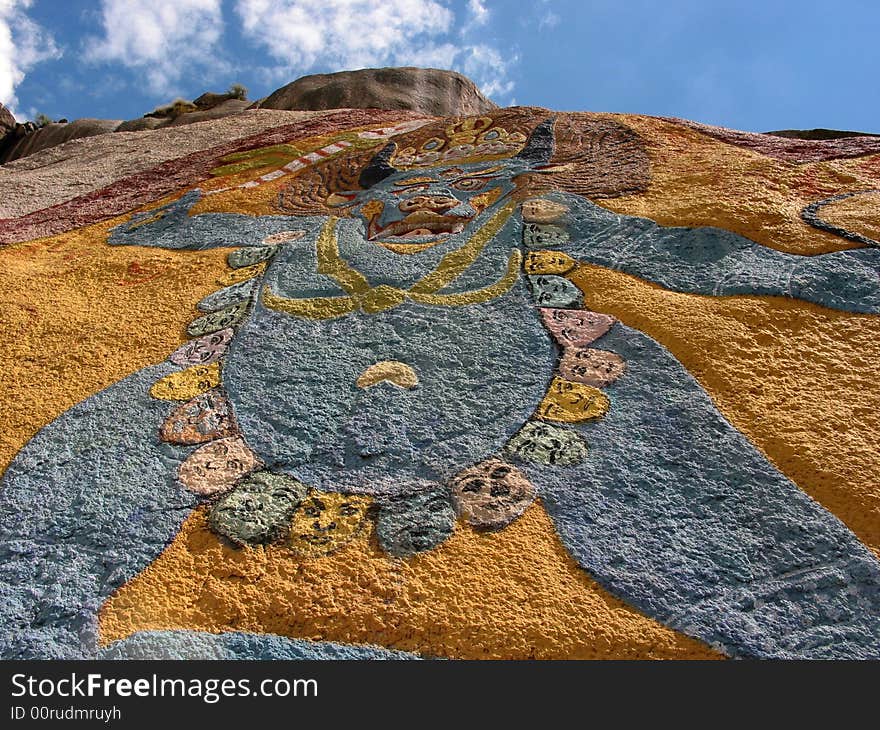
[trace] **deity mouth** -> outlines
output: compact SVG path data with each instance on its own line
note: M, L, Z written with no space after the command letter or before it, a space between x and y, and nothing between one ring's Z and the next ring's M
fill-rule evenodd
M371 218L368 233L368 240L379 242L402 243L412 242L417 243L424 243L426 238L439 239L461 232L473 217L448 216L425 210L418 210L409 214L401 220L395 221L383 227L378 224L377 217Z

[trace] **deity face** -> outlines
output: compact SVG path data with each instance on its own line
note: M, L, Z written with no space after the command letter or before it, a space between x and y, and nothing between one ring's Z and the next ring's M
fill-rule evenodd
M399 253L412 253L426 249L439 243L460 237L463 242L503 204L516 187L511 178L529 168L522 160L502 160L485 163L475 163L395 172L364 192L333 194L328 200L329 205L349 207L364 223L367 240Z
M333 493L312 491L300 504L293 515L290 527L289 546L294 552L304 557L314 557L331 553L350 541L361 528L366 518L370 503L368 497Z
M521 471L499 459L490 459L460 472L451 482L453 498L457 512L471 525L479 529L496 530L503 528L524 512L535 496L534 487Z

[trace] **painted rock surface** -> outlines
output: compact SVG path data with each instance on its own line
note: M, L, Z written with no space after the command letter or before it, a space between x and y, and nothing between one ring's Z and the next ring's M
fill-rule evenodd
M8 337L0 348L7 388L0 391L0 655L4 658L400 658L880 658L880 463L876 435L880 398L874 365L880 358L880 251L873 209L880 183L880 149L872 139L797 140L709 128L679 120L486 106L474 95L458 114L353 109L312 115L268 111L181 129L184 149L156 160L145 151L167 131L143 132L145 169L111 155L92 189L69 194L70 163L38 165L44 190L0 224L0 272ZM106 134L78 142L90 161L112 151ZM22 167L20 189L37 190Z

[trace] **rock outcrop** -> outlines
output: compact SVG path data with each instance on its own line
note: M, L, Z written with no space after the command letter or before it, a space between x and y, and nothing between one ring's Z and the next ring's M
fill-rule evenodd
M765 132L768 135L793 139L826 141L827 140L843 139L853 137L875 137L879 135L862 132L854 131L835 130L823 128L816 128L807 130L780 130Z
M74 139L99 135L114 131L119 125L121 120L109 120L85 118L75 120L69 123L50 123L24 135L8 148L2 160L3 164Z
M0 106L0 165L73 139L112 132L135 132L183 125L240 114L244 110L257 108L287 111L319 111L345 108L362 109L410 110L435 116L459 116L484 113L498 107L483 95L472 81L457 72L404 67L361 70L306 76L282 87L260 101L250 102L233 93L206 92L190 102L181 102L147 114L140 118L125 121L115 120L81 119L68 124L50 124L43 128L17 124L9 111Z
M444 70L405 67L401 68L366 69L305 76L277 90L258 104L260 108L311 111L344 108L373 108L410 110L437 116L458 116L484 113L498 107L483 95L472 81L458 73Z
M6 136L7 133L15 127L16 121L11 112L2 104L0 104L0 139Z

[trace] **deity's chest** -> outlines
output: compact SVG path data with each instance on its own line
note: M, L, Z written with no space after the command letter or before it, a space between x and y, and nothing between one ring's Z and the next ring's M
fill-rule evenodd
M224 382L246 441L265 463L322 489L343 491L398 492L420 484L446 480L463 468L498 452L534 411L547 388L556 358L556 350L540 319L527 283L518 271L504 291L476 302L433 304L407 300L372 313L359 309L335 317L309 318L270 308L259 300L230 347L224 369ZM307 257L297 258L289 256L272 262L263 285L288 297L313 298L351 296L332 278L309 269ZM370 368L384 362L399 363L414 375L408 382L362 378ZM461 289L474 291L466 281ZM397 279L401 288L409 281Z
M483 240L469 241L464 245L449 242L409 254L393 252L365 238L363 227L355 221L339 221L310 235L282 247L273 258L264 280L274 294L287 298L308 298L341 296L366 289L391 288L403 291L456 293L489 286L505 276L510 265L511 257L518 248L519 236L512 232Z

